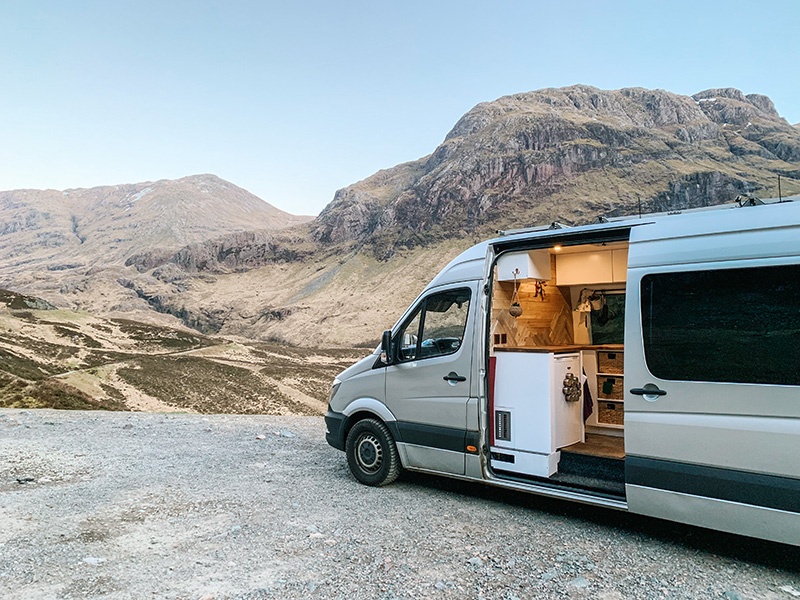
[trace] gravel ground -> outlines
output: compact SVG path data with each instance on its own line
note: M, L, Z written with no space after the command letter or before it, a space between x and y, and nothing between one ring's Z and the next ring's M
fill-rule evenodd
M0 410L0 597L12 599L61 598L174 598L178 599L265 598L602 598L606 599L657 598L789 599L800 597L800 552L796 549L574 504L553 501L440 478L407 474L390 487L375 489L361 486L349 475L343 454L325 445L323 420L318 417L291 417Z

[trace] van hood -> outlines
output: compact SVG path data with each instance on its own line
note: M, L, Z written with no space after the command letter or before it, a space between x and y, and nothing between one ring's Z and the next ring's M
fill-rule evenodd
M337 380L342 382L352 378L355 376L372 370L380 354L380 347L378 347L370 354L352 365L340 373L336 378Z

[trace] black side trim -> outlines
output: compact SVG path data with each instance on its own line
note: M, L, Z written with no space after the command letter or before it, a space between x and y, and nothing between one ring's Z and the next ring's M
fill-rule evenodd
M396 422L392 421L384 422L384 423L389 429L392 436L395 441L401 441L399 429Z
M515 463L515 456L513 455L497 452L491 452L490 455L491 459L500 462L511 463L511 464Z
M478 432L468 432L462 429L428 425L416 423L398 421L397 425L400 441L411 444L465 453L467 441L477 446L479 438Z
M791 512L800 513L800 479L690 464L628 455L625 460L625 479L627 484L636 485L759 506Z

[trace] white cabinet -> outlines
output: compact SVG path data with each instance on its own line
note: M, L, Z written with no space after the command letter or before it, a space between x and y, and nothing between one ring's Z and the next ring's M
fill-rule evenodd
M580 252L557 255L556 260L556 285L583 285L622 282L626 282L628 249L615 249L587 252Z
M551 280L551 265L549 252L545 250L535 250L530 252L508 254L501 256L498 260L496 269L498 281L510 281L514 279L515 271L517 280L528 279Z
M557 471L559 449L582 441L584 434L582 414L582 393L577 400L568 401L563 393L564 383L574 378L581 382L581 359L578 353L558 354L539 352L508 352L498 351L496 355L492 442L492 468L500 470L543 477L548 477Z
M628 248L623 249L616 249L611 251L612 255L612 274L613 282L624 282L627 280Z

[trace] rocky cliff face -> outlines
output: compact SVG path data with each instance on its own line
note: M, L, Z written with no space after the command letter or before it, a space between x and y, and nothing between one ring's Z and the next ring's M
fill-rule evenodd
M776 174L797 178L800 142L797 129L781 118L768 97L727 89L707 90L691 97L638 88L604 91L584 85L514 95L478 105L458 121L441 145L428 157L386 171L339 191L313 225L313 238L324 243L369 242L378 256L391 254L397 247L412 247L476 230L531 225L559 219L571 223L585 222L603 214L618 214L636 211L640 202L645 210L697 206L729 201L742 192L768 194Z
M294 235L264 231L252 231L238 232L187 245L174 252L148 251L132 255L125 262L125 266L134 266L139 273L158 268L164 272L164 265L171 265L186 273L195 273L203 271L220 272L232 272L243 271L278 262L301 261L313 252L313 247L305 243L304 230L300 230Z

